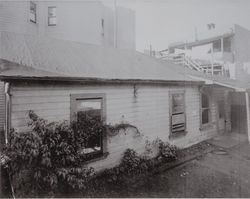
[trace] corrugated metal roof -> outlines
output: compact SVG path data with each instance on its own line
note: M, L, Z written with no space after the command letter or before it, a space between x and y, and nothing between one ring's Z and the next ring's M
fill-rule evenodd
M1 53L2 58L19 63L26 66L34 68L30 72L24 71L24 68L17 69L17 68L7 71L2 71L1 75L22 76L53 76L91 78L114 79L124 80L128 79L145 80L176 81L180 81L199 82L175 71L173 67L168 67L168 65L175 65L172 63L163 64L158 60L135 51L125 50L110 48L106 48L99 46L55 39L54 38L42 37L3 32L1 34Z

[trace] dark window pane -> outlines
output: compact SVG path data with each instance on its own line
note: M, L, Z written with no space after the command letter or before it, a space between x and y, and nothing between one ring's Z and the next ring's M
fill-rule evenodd
M203 109L202 112L202 124L205 124L209 122L209 109Z
M209 100L207 95L203 94L202 95L202 108L208 108L209 106Z
M36 23L36 4L34 2L30 2L30 11L29 16L30 14L29 18L30 16L30 21Z
M218 102L219 110L219 118L224 118L224 101L222 100Z
M220 52L221 50L221 40L217 40L213 42L213 52Z
M48 7L48 25L56 25L57 21L56 23L56 7Z
M231 38L229 37L223 39L223 44L224 52L231 52Z
M81 150L82 155L83 154L97 153L102 151L102 133L96 133L96 132L92 134L90 129L86 129L90 127L91 126L95 126L100 125L101 119L102 119L101 100L103 99L77 99L76 101L76 105L77 111L76 109L77 117L77 121L81 123L81 125L86 125L86 126L85 131L90 132L87 143L85 143L85 147ZM88 123L84 122L87 121Z

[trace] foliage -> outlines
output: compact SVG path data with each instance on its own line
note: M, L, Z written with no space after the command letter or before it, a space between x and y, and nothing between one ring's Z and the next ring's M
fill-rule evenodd
M152 141L146 140L145 145L145 156L149 156L153 154L155 154L154 153L153 149L157 150L157 153L155 155L157 158L162 160L163 161L169 161L177 159L177 154L178 148L175 146L170 144L170 143L162 141L161 139L157 138L156 139Z
M124 130L124 131L128 129L128 128L132 128L136 130L136 136L142 136L142 135L139 131L137 127L127 123L119 123L121 124L111 125L106 125L106 126L108 130L108 132L107 130L109 136L115 136L121 131L119 130Z
M101 120L100 116L86 114L83 112L79 112L77 116L77 120L72 122L71 125L74 135L75 140L77 140L74 144L76 145L74 145L77 149L86 148L87 148L91 146L99 146L101 145L100 141L101 143L100 137L104 134L106 133L106 127Z
M154 140L152 143L148 142L148 146L152 145L157 146L158 150L157 157L153 159L140 155L132 149L126 149L119 165L110 169L107 169L95 175L94 169L85 167L82 162L88 157L82 154L80 149L99 144L96 138L108 132L110 136L115 136L117 131L124 130L128 128L136 128L137 135L141 135L136 127L129 124L108 125L104 125L99 117L90 117L86 114L78 115L79 121L75 121L70 124L66 121L62 122L49 122L39 117L32 111L29 112L30 120L29 125L32 130L31 132L19 133L12 130L9 144L5 150L4 160L6 159L11 172L11 176L15 179L16 185L16 190L21 189L23 194L18 196L28 196L27 193L34 193L30 196L52 193L71 193L77 190L81 190L89 196L97 190L104 190L112 187L112 189L120 189L128 184L133 179L139 176L147 175L159 162L159 156L161 160L172 160L176 158L176 152L177 148L158 139Z
M122 158L120 164L115 167L109 169L105 169L105 170L98 174L93 178L91 182L88 183L88 192L85 191L86 196L92 196L91 192L92 193L97 191L101 191L103 193L107 192L106 189L109 192L113 190L114 191L119 191L122 189L127 189L129 184L130 185L132 181L139 176L145 176L151 171L154 166L154 161L150 159L146 159L142 156L138 155L133 149L127 149L124 153Z
M87 138L83 136L83 131L76 131L71 125L66 122L59 123L55 122L49 123L45 120L37 116L34 112L30 111L29 116L31 120L29 124L32 128L32 132L18 133L12 130L11 135L10 142L6 149L6 155L10 158L9 165L12 177L18 179L16 189L34 190L34 192L41 194L44 192L55 192L59 189L66 192L77 188L81 189L84 185L87 178L85 178L91 176L95 173L92 168L86 168L82 166L82 158L79 149L80 146L84 146ZM88 131L91 127L94 131L100 127L93 124L93 121L89 121L90 127L85 129ZM88 133L84 132L84 136ZM27 175L19 175L24 173Z
M176 160L177 158L177 152L178 150L176 146L172 145L167 142L160 141L159 144L159 156L163 158L165 160Z

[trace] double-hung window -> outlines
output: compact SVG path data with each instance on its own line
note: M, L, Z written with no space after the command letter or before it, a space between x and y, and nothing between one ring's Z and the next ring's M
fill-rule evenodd
M36 3L35 3L31 1L30 1L29 18L31 22L36 23L37 21L37 7Z
M48 25L51 26L56 26L57 22L56 13L56 7L54 6L52 7L48 7Z
M72 94L71 97L71 120L76 120L74 121L81 122L85 117L90 118L98 122L103 122L104 118L105 108L105 95L103 94ZM104 153L105 149L105 145L104 143L105 141L104 136L106 135L100 134L93 134L90 131L90 135L88 137L88 142L82 150L81 148L81 153L85 155L91 155L93 158Z
M209 100L209 96L206 94L202 93L201 96L201 124L204 125L210 123L210 111Z
M171 122L171 133L174 134L180 132L185 132L186 127L185 110L185 98L184 91L179 91L177 92L171 92L170 95L170 101L171 107L170 112Z

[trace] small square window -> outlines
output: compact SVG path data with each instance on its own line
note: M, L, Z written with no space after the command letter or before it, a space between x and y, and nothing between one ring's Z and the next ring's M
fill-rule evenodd
M55 26L57 24L56 11L56 7L48 7L48 25L51 26Z
M37 12L36 14L37 8L36 7L36 3L35 3L31 1L30 2L30 8L29 17L31 22L36 23L37 19Z

